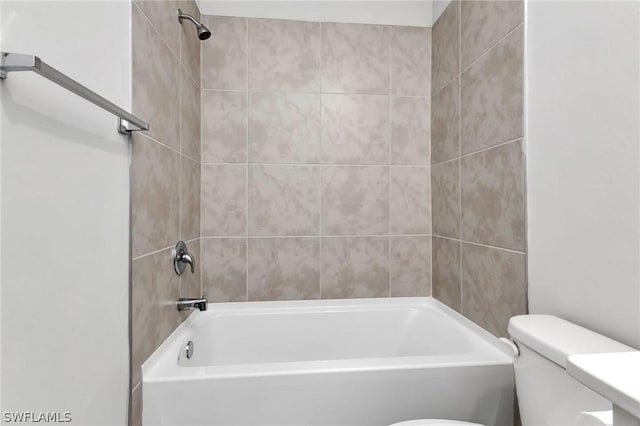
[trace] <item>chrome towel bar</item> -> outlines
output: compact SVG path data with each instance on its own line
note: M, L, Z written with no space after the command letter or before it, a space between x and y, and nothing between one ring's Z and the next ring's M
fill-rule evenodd
M20 54L4 52L0 52L0 79L5 80L8 72L23 71L32 71L102 108L118 117L117 131L127 135L133 131L145 131L149 129L149 124L144 120L139 118L128 112L79 83L47 64L38 57L33 55Z

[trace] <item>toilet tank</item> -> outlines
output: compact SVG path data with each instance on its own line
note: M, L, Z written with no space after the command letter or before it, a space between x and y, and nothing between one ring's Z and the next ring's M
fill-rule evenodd
M582 412L604 411L612 409L610 402L581 384L566 373L567 357L574 354L620 352L631 351L635 349L572 323L550 315L523 315L510 318L508 331L521 352L514 360L516 391L521 418L523 426L568 426L580 424L577 420Z

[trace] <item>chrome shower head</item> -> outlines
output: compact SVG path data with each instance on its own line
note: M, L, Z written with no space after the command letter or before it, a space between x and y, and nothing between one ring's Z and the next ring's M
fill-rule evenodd
M196 27L199 40L205 40L211 37L211 33L209 29L204 25L198 21L191 15L182 13L181 9L179 7L177 11L178 15L178 19L181 24L183 19L186 19L192 22Z

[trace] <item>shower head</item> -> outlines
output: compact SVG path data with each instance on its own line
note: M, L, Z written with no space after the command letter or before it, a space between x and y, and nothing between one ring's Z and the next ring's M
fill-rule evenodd
M177 11L178 13L178 19L181 24L184 18L192 22L196 27L199 40L205 40L211 37L211 32L207 27L197 20L191 15L182 13L181 9L179 7Z

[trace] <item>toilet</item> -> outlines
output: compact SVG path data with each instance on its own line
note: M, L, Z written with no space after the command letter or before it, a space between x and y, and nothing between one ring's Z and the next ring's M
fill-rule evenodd
M508 331L519 352L514 358L515 380L518 405L523 426L572 426L605 425L611 424L610 417L611 403L575 380L566 373L567 359L570 355L593 353L626 352L635 349L565 320L549 315L522 315L513 317L509 321ZM390 426L482 426L475 423L438 419L422 419L396 423Z

